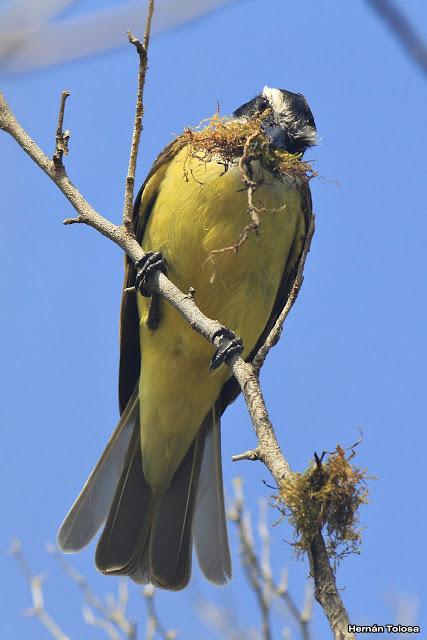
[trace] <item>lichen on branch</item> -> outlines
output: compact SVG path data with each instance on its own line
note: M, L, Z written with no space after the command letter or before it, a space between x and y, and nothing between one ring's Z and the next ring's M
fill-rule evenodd
M368 502L367 480L371 479L366 470L350 463L355 454L354 450L347 456L345 450L339 444L324 463L317 457L303 474L292 472L284 482L281 489L281 497L286 507L285 513L294 529L295 540L294 545L297 553L308 551L314 536L324 528L326 535L326 546L329 557L336 565L346 554L359 552L361 541L361 529L359 525L359 507Z

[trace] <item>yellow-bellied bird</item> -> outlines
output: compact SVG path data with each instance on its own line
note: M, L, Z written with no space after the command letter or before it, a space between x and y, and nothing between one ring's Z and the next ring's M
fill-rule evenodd
M105 450L59 530L58 541L63 551L74 552L86 545L104 523L96 554L96 565L104 574L129 575L133 580L175 590L185 587L190 579L193 541L201 570L210 581L223 585L232 574L225 517L220 444L220 417L229 403L238 396L238 388L227 366L218 366L227 354L212 355L212 346L189 326L172 306L151 296L124 292L121 313L120 401L121 419ZM257 184L252 203L261 219L258 233L250 233L236 246L249 222L248 192L242 181L242 164L237 156L224 161L214 126L212 141L205 135L206 149L190 150L198 132L177 137L158 157L136 199L133 221L136 235L148 258L144 268L167 266L167 275L184 293L194 286L196 303L204 313L242 337L244 359L251 361L287 301L303 250L311 214L311 198L307 179L290 171L275 170L262 158L277 152L292 154L298 164L306 148L316 143L315 122L303 95L266 87L259 96L239 108L222 125L223 130L257 120L266 142L256 161L249 162L247 175ZM141 270L126 261L125 288L142 285Z

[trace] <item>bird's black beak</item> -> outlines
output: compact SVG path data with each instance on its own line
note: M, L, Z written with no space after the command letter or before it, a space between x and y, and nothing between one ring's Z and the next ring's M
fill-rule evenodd
M266 123L261 126L266 135L271 141L271 145L276 148L283 149L287 150L288 136L286 136L285 131L279 126L273 123L271 124Z

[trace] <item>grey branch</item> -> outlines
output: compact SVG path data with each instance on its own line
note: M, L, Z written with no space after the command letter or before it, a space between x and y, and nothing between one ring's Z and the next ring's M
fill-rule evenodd
M30 137L17 120L2 94L0 94L0 128L9 133L37 165L46 173L62 192L76 210L78 217L65 223L76 222L83 223L93 228L122 248L134 263L141 259L144 255L141 247L132 233L123 225L117 226L98 213L84 198L69 178L64 168L58 169L53 161L49 159ZM229 365L244 395L254 426L258 441L259 459L267 465L278 484L290 473L289 465L282 455L274 430L270 421L257 376L251 364L247 363L238 356L230 358ZM195 331L217 346L222 338L218 336L214 339L214 335L220 333L221 326L219 322L204 315L196 305L193 297L183 293L163 273L155 272L147 281L147 288L150 292L159 294L177 309Z
M398 41L417 65L421 68L424 73L427 73L427 46L403 12L392 0L367 0L368 4L374 9L389 27L396 37Z
M135 640L137 636L136 633L136 624L130 620L127 615L128 593L127 580L123 579L119 581L118 593L117 599L110 593L105 602L93 592L86 578L77 571L70 563L65 560L64 556L57 546L49 543L46 547L47 551L54 557L62 569L80 589L83 595L86 604L83 610L83 617L86 623L93 626L97 626L103 629L111 640L122 639L118 632L122 632L128 640ZM98 616L93 615L95 610Z
M63 124L65 112L65 106L66 100L71 93L65 89L61 94L60 106L58 118L58 123L56 133L55 148L52 160L59 170L63 165L63 155L68 155L68 144L70 136L69 130L63 131Z
M138 154L143 124L143 97L147 67L147 54L150 38L152 18L154 9L154 0L149 0L149 4L143 45L129 30L128 35L129 42L135 47L139 57L139 62L136 103L134 124L131 145L128 172L126 179L123 214L123 224L131 233L132 227L132 214L134 197L135 177Z
M239 537L241 562L250 585L256 597L260 609L262 620L262 640L269 640L271 636L270 618L273 600L278 599L282 600L286 603L289 613L299 627L301 640L310 640L309 624L312 612L313 592L309 582L307 586L305 601L302 611L299 610L288 590L287 573L283 573L279 585L275 582L271 565L271 540L267 525L266 501L261 501L258 525L259 537L261 541L261 553L258 555L252 532L252 525L250 515L245 506L242 480L237 478L233 480L234 500L228 511L228 517L236 526Z
M134 264L143 257L143 252L134 235L125 224L118 226L106 219L89 204L70 180L64 167L60 167L43 152L30 137L17 120L2 94L0 92L0 128L13 137L18 144L58 187L76 210L78 217L66 221L67 225L73 222L83 223L93 228L123 249ZM236 355L229 359L228 364L243 394L257 438L257 458L265 464L271 473L279 489L292 471L279 446L259 384L257 370L249 363ZM320 530L312 544L310 555L310 563L316 587L316 597L324 609L336 639L345 640L355 638L346 630L349 620L332 572L323 538ZM221 326L219 322L205 316L195 304L194 297L183 293L162 273L157 271L149 276L145 285L149 292L158 294L170 303L185 319L193 329L216 346L224 339L219 337ZM274 336L267 338L268 349L262 353L264 359L274 342ZM304 260L309 248L306 244Z
M107 636L111 640L123 640L113 624L101 616L99 617L95 616L92 610L88 605L83 608L83 619L87 625L97 627L103 630Z
M178 636L178 632L174 630L166 630L160 621L157 612L154 602L155 588L153 585L149 584L143 590L143 596L146 603L147 611L147 620L145 640L154 640L157 634L164 640L175 640Z
M42 586L45 578L41 575L33 575L33 574L23 554L22 548L22 544L19 540L15 540L12 544L10 551L11 555L16 558L21 568L22 572L30 587L33 603L33 607L25 611L25 615L37 618L55 640L70 640L69 636L64 633L47 612L45 608Z

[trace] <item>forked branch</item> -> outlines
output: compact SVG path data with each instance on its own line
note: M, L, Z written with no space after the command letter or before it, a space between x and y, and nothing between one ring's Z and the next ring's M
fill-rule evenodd
M17 120L2 94L0 94L0 128L9 134L58 187L69 201L77 213L77 217L66 221L67 225L76 221L92 227L123 249L134 264L143 257L143 252L130 227L130 220L134 189L136 163L142 126L142 97L147 65L147 53L154 0L149 0L149 8L143 45L130 34L129 39L136 46L139 56L139 66L137 100L128 174L126 182L123 222L119 227L106 219L89 204L70 180L62 163L50 159L35 143ZM279 446L258 381L258 371L269 350L277 341L284 321L296 297L302 282L302 273L314 226L313 220L295 284L288 303L268 338L265 346L255 360L255 367L236 355L229 359L228 364L244 396L258 441L255 457L263 462L271 473L279 489L292 471ZM316 596L328 617L335 639L346 640L355 637L347 631L348 617L336 585L322 536L320 532L313 543L310 555L310 563L316 587ZM158 271L149 276L146 283L146 289L161 296L176 308L195 331L217 346L221 340L219 322L204 315L196 305L193 296L182 292L162 273ZM62 132L63 120L63 109L61 105L62 116L60 127Z

